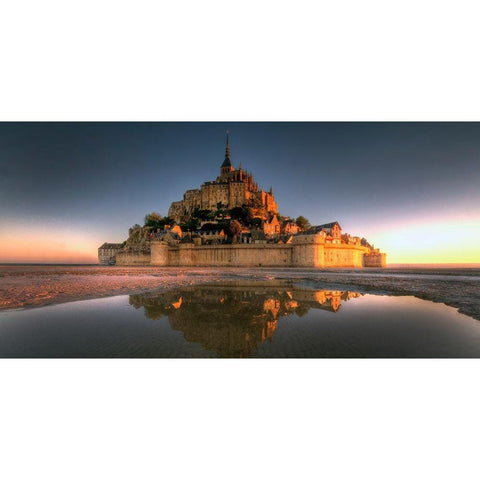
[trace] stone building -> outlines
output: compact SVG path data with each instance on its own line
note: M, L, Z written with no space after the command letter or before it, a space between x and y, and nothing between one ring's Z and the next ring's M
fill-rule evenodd
M123 245L122 243L103 243L98 249L98 259L100 265L115 265L115 260L116 254L122 249Z
M292 220L286 220L283 224L282 229L284 234L296 234L300 233L301 230L299 226Z
M341 230L342 230L338 221L329 223L310 227L307 231L306 234L318 234L322 232L326 233L326 239L327 243L338 244L342 244L342 237Z
M223 229L220 229L216 228L218 229L204 229L200 230L198 234L199 234L202 239L202 240L207 241L223 241L226 237L226 235Z
M266 236L279 235L280 233L280 223L276 215L273 215L271 218L266 220L263 225L263 230Z
M204 182L199 189L187 190L183 196L183 200L171 203L167 216L173 218L178 224L188 220L195 209L215 211L222 209L230 209L247 205L257 210L259 216L263 217L269 214L277 214L277 208L272 189L268 192L259 188L251 173L243 170L241 166L237 169L233 167L230 154L228 134L227 132L225 158L220 168L220 175L213 181Z

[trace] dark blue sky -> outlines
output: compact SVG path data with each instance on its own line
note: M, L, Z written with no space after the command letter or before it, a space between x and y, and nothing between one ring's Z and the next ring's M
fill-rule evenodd
M91 238L113 241L123 240L129 226L142 220L145 213L155 210L165 215L171 202L182 198L183 192L217 176L224 156L225 130L230 129L230 143L233 165L252 171L261 188L269 189L272 185L281 213L292 216L305 215L313 224L339 220L345 230L355 234L374 235L377 230L414 218L478 217L480 202L480 123L249 123L0 123L0 229L21 224L54 224L68 230L88 232Z

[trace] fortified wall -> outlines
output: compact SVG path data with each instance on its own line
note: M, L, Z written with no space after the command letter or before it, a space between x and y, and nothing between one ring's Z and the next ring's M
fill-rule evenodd
M123 266L147 266L151 265L151 254L142 252L121 252L116 254L116 265Z
M162 241L151 241L151 265L160 266L208 266L269 267L299 267L322 268L347 267L359 268L364 267L384 267L386 263L386 255L382 253L372 255L367 247L360 245L350 245L325 243L325 235L297 235L290 244L243 244L221 245L205 245L183 244L173 247Z

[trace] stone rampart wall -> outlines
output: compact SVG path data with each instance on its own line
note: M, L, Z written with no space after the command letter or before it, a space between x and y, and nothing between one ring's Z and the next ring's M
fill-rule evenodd
M324 248L324 267L349 267L360 268L364 266L364 253L368 250L365 247L359 246L340 244L331 244L333 245L326 244Z
M151 258L150 254L142 253L133 253L135 252L129 253L123 252L116 254L116 265L127 266L142 266L151 264Z
M247 267L270 266L291 266L292 245L247 244L243 245L239 245L198 246L190 245L181 245L176 248L169 248L168 253L168 266L242 266ZM155 254L157 259L165 257ZM156 245L152 251L156 249Z
M386 267L386 254L384 253L378 253L374 254L368 254L364 256L364 266L367 267Z
M152 242L151 265L166 266L199 266L286 267L334 268L339 267L361 268L365 266L386 266L386 254L370 255L365 255L368 249L362 246L339 244L323 244L312 236L306 236L291 244L246 244L207 246L196 246L191 244L181 245L177 247L170 247L166 244L161 242Z

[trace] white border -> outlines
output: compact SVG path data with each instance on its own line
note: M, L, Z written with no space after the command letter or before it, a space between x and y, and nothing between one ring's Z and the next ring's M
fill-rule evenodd
M0 119L4 121L87 120L328 120L479 120L478 69L478 7L475 1L296 1L142 1L137 2L88 0L80 2L19 0L1 5ZM6 479L188 478L203 479L248 478L409 479L478 478L478 361L89 361L0 361L2 429L0 475Z

